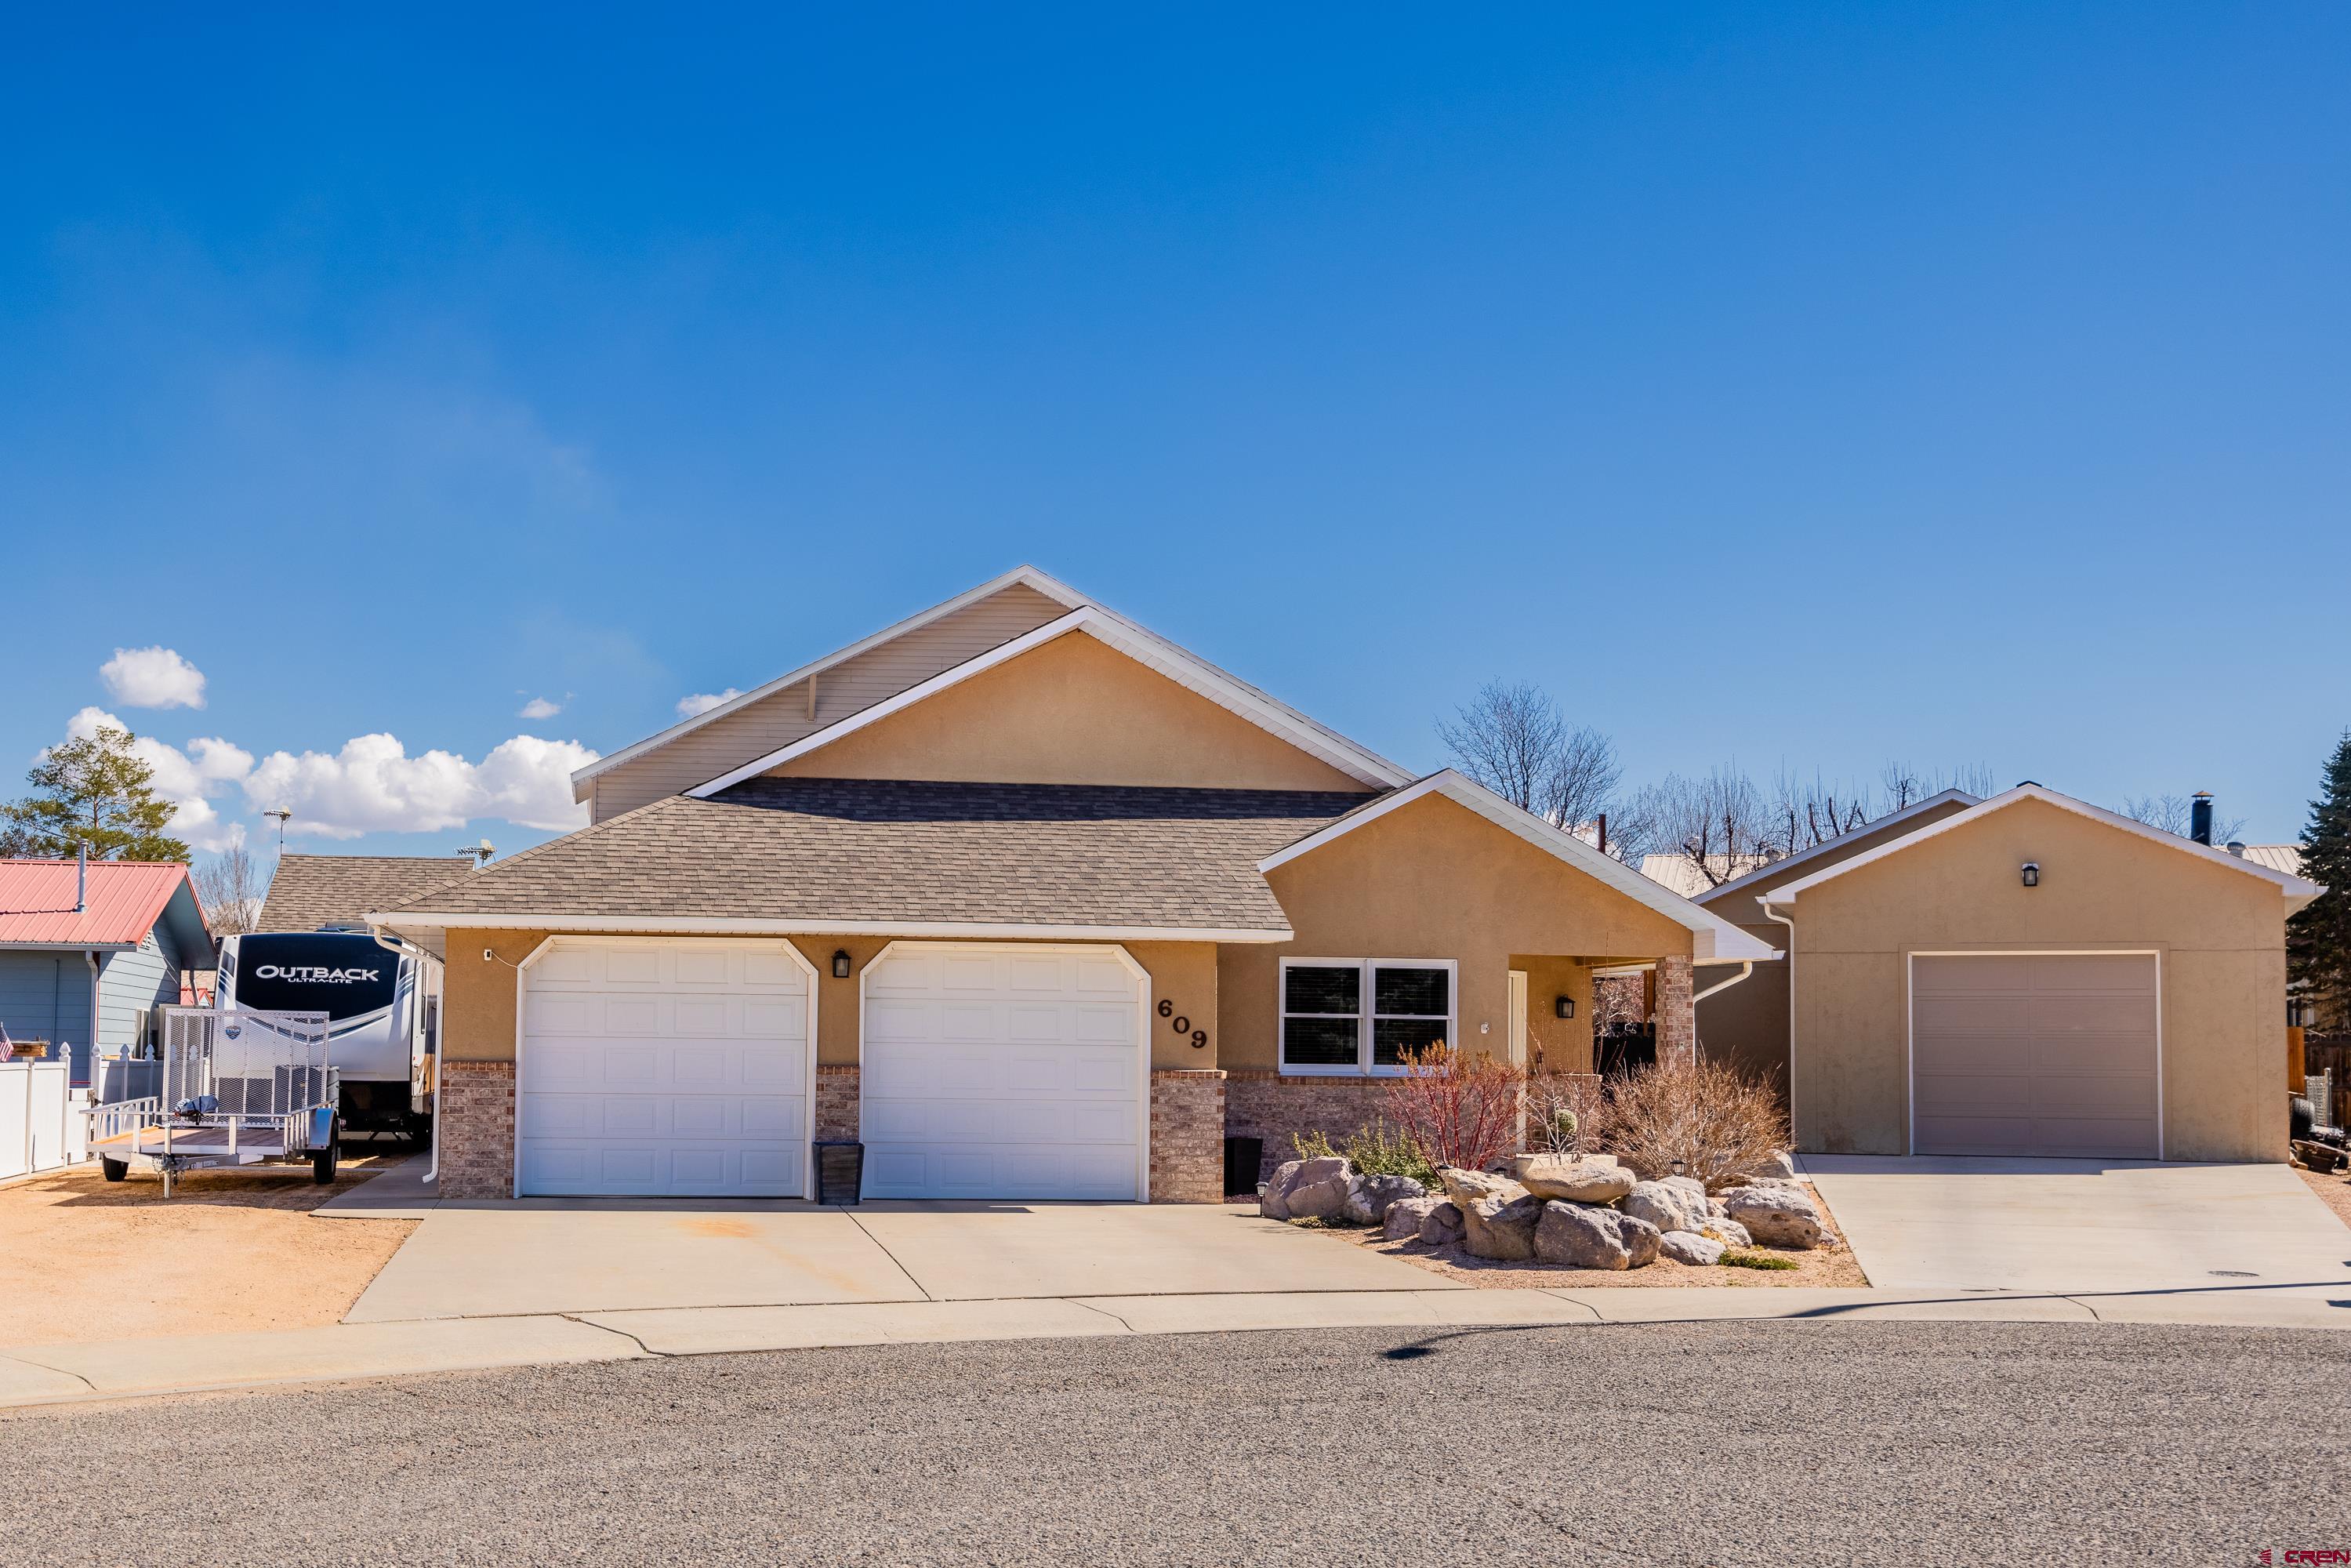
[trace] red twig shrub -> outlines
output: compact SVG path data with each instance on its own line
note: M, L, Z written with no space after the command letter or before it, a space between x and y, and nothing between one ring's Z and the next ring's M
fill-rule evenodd
M1386 1082L1388 1115L1434 1165L1478 1170L1518 1148L1520 1114L1526 1083L1524 1070L1486 1055L1467 1057L1441 1042L1423 1051L1406 1051L1402 1056L1403 1075Z
M1641 1177L1652 1179L1677 1172L1698 1178L1711 1191L1729 1184L1730 1177L1757 1166L1790 1144L1788 1123L1772 1086L1718 1063L1675 1059L1640 1069L1610 1085L1597 1121L1598 1143Z

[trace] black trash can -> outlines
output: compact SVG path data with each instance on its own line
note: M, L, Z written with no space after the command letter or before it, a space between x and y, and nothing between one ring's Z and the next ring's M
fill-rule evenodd
M1224 1191L1227 1196L1255 1193L1258 1185L1264 1141L1259 1137L1233 1135L1224 1139Z
M822 1205L856 1206L860 1200L862 1184L862 1142L850 1141L820 1141L814 1144L817 1181L816 1201Z

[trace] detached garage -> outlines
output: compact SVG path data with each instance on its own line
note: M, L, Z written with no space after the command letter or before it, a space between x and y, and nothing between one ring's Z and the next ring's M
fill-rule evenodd
M1763 914L1787 926L1791 999L1790 1100L1798 1145L1803 1152L2237 1161L2286 1158L2284 920L2320 891L2305 881L2028 783L1761 896Z

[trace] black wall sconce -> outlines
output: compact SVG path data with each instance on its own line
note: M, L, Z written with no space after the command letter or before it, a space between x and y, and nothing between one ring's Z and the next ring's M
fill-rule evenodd
M1573 1019L1575 1015L1575 1004L1573 998L1562 995L1556 998L1555 1004L1555 1016L1562 1019Z
M2038 887L2040 879L2040 868L2037 862L2023 862L2022 869L2022 884L2027 888Z
M844 949L837 949L832 956L831 967L833 978L845 979L852 976L852 956Z

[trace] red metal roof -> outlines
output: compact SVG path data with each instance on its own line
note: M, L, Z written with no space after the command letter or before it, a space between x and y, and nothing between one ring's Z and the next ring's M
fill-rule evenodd
M136 946L152 927L189 873L184 864L91 861L88 867L87 908L76 914L77 866L74 861L0 860L0 946L27 944L70 946Z

